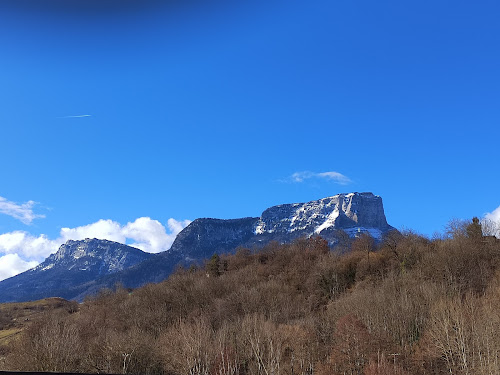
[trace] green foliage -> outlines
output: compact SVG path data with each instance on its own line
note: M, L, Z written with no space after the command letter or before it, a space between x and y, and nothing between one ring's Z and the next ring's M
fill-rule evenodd
M206 266L207 272L211 277L216 277L220 276L221 272L221 265L220 258L218 254L213 254Z

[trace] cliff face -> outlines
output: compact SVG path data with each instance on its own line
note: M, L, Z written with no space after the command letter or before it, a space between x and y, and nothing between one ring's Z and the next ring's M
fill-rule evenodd
M392 229L387 223L381 197L368 193L341 194L305 203L287 204L272 207L264 211L257 223L254 233L258 236L274 237L280 242L285 242L300 237L310 237L314 235L319 235L325 238L333 245L336 240L334 234L335 230L341 229L346 231L352 236L360 232L369 232L375 239L380 240L384 233Z
M178 234L169 252L184 254L187 260L197 260L210 257L215 252L221 253L230 251L249 242L255 236L254 231L258 218L247 218L226 220L203 218L195 220L191 223Z
M333 246L337 241L337 230L343 230L353 237L363 233L368 233L377 240L381 240L384 234L393 229L386 220L381 197L368 193L348 193L303 203L285 204L271 207L265 210L260 217L228 220L210 219L197 219L179 233L170 251L183 255L186 260L209 256L216 252L220 253L230 251L239 246L248 247L257 247L262 246L271 241L276 241L282 243L290 242L298 238L319 235L326 239Z

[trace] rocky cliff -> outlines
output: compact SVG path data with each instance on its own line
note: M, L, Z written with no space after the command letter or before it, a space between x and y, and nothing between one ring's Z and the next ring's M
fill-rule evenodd
M286 243L302 237L308 238L317 235L327 240L332 247L337 242L338 230L343 230L353 237L363 233L368 233L378 241L382 239L383 235L394 228L387 224L381 197L370 193L351 193L337 195L304 203L285 204L274 206L265 210L260 217L226 220L204 218L195 220L183 230L179 234L171 247L170 251L183 255L186 260L210 257L215 252L220 253L230 251L240 246L247 247L260 247L271 241Z
M97 293L102 287L112 288L116 283L133 288L149 283L163 281L180 264L187 266L192 263L201 263L215 253L225 253L235 251L238 247L259 248L272 241L286 243L302 237L320 236L327 240L330 246L334 246L341 230L345 231L351 238L367 232L379 242L384 234L394 229L387 223L381 198L371 193L348 193L303 203L286 204L274 206L265 210L260 217L253 217L227 220L204 218L195 220L178 234L170 250L159 254L148 254L134 248L106 240L88 239L81 241L69 241L37 267L14 277L0 282L0 302L19 301L55 296L80 300L87 295Z

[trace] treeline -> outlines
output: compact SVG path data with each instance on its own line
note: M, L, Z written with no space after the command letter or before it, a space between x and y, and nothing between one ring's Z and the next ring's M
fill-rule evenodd
M84 301L77 312L65 311L48 315L27 328L18 340L0 351L4 356L3 368L9 370L102 373L218 375L256 374L261 375L316 375L339 374L388 375L419 374L500 374L500 240L482 236L479 222L452 228L452 235L431 240L412 233L391 232L379 245L366 235L353 241L345 236L333 252L321 238L303 239L287 245L270 244L258 252L240 248L234 255L213 256L203 267L180 269L165 282L130 291L123 289L102 292L98 297Z

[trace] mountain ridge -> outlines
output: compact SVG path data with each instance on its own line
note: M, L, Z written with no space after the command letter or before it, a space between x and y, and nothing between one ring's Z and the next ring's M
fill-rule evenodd
M364 233L369 233L377 242L381 240L384 234L394 229L386 220L381 197L370 193L359 193L355 192L328 197L303 203L284 204L273 206L263 211L260 217L251 217L225 220L221 219L205 218L196 219L182 231L177 236L169 251L184 254L186 259L190 258L192 252L202 253L207 257L211 256L215 250L219 252L229 251L238 247L260 247L271 241L282 243L290 242L298 238L319 235L328 241L330 246L334 246L338 240L337 230L341 229L348 233L352 238ZM222 227L222 231L216 229Z
M49 297L60 297L68 299L72 299L80 290L84 290L86 284L107 275L122 271L151 257L153 255L130 246L107 240L95 239L87 239L78 241L70 240L60 246L57 252L51 255L43 262L37 266L20 274L0 282L0 302L9 302L33 300Z
M337 243L340 229L344 231L351 237L356 237L363 233L368 233L377 241L381 241L384 234L395 229L387 223L381 197L370 193L359 193L356 192L336 195L303 203L282 204L270 207L262 212L261 216L232 219L200 218L193 221L177 235L170 249L159 254L149 254L128 246L105 240L87 239L80 241L69 241L61 246L57 253L53 254L38 266L12 278L0 282L0 302L8 300L19 301L28 296L40 298L52 296L81 300L86 296L97 293L101 288L113 288L117 283L132 289L148 283L162 281L172 273L176 266L201 262L216 253L220 254L231 252L240 247L255 249L260 248L272 241L280 243L288 243L303 237L322 236L332 248ZM126 262L121 253L113 254L106 250L111 250L111 244L122 246L128 249L127 255L138 261ZM64 275L63 282L56 285L53 279L45 277L56 270L65 270L59 274ZM42 275L38 282L30 280L30 276ZM31 292L21 291L30 285ZM96 248L101 250L101 255L97 256ZM17 288L21 296L14 295ZM42 294L42 285L47 288ZM41 292L36 294L33 290Z

